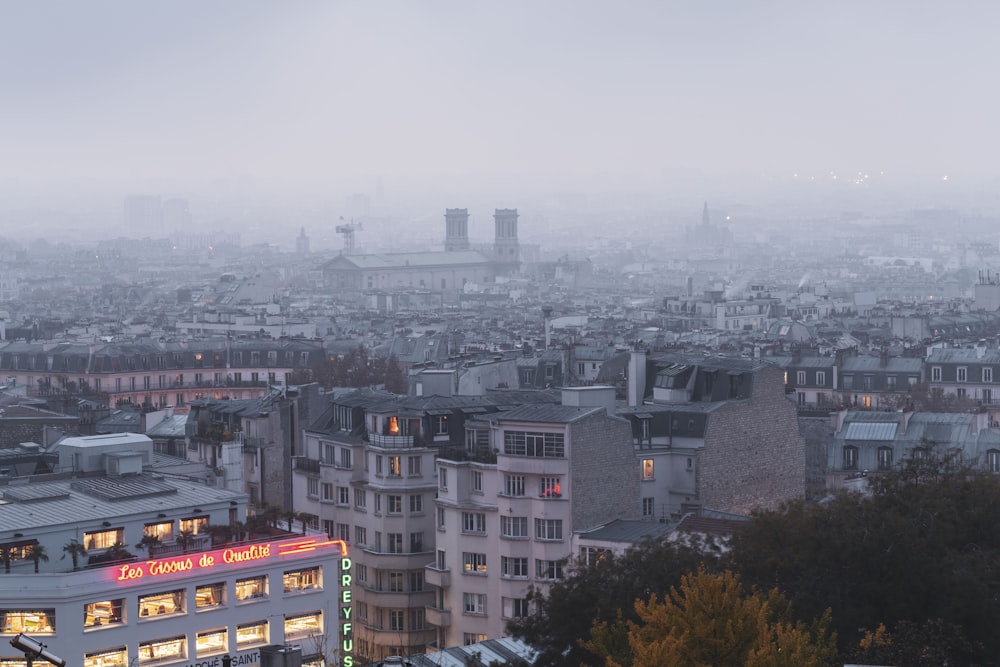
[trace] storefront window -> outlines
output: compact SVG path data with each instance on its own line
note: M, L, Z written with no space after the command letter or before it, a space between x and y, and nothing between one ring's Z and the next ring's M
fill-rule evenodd
M284 628L285 640L291 640L314 636L322 634L322 611L313 612L285 617Z
M185 592L182 588L177 590L145 596L139 596L139 617L144 618L168 614L177 614L185 612Z
M260 644L264 644L268 642L268 632L267 621L260 621L260 622L238 625L236 632L237 650Z
M199 632L196 639L196 647L197 657L202 657L219 653L225 653L228 649L228 632L226 628L212 630Z
M225 604L225 583L217 583L213 584L196 587L196 608L200 610L220 607Z
M184 635L139 643L139 653L138 651L139 664L146 664L163 661L177 661L186 659L186 649L187 641Z
M284 592L311 590L322 588L321 573L321 569L319 566L310 568L285 572L283 578Z
M0 610L0 625L3 633L12 633L42 634L55 632L55 609L44 609L40 610Z
M241 602L246 601L257 600L266 598L268 593L267 575L244 579L240 579L236 581L236 599Z
M124 600L121 599L96 602L85 605L85 618L84 627L91 627L116 624L121 624L123 621L122 609Z
M128 659L126 647L122 646L103 650L87 653L84 656L83 667L125 667L128 663Z

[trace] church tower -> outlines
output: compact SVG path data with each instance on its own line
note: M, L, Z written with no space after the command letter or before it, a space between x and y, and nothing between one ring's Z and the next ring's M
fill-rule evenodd
M468 234L468 220L469 218L468 209L446 209L445 217L446 227L445 252L469 250L470 246Z
M517 209L496 209L494 215L495 225L494 260L500 265L506 265L510 271L516 271L520 263L520 252L517 227L518 223L518 214Z

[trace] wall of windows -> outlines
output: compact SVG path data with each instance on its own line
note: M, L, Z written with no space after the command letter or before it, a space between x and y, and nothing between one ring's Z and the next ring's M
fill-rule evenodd
M515 431L505 431L504 436L504 454L514 456L520 456L554 458L561 458L565 457L564 438L563 433L550 433Z

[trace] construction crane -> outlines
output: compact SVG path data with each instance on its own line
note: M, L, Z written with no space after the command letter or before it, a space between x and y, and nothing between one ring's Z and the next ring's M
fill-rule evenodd
M353 255L355 248L355 232L363 229L363 223L359 222L354 224L353 217L350 223L342 224L336 226L336 232L343 235L344 239L344 247L342 251L342 255Z

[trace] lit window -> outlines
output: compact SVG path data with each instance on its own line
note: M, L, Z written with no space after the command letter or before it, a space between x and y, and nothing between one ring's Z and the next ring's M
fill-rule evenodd
M642 459L642 476L643 480L647 481L654 480L654 463L653 459Z
M322 587L321 570L319 566L309 568L291 571L283 573L283 584L285 592L313 590L318 589Z
M97 550L108 549L117 544L123 544L124 539L122 527L114 529L84 533L84 540L85 548L89 550Z
M476 573L483 574L487 573L486 554L484 553L463 552L463 564L465 572L470 573Z
M85 605L85 616L84 627L91 627L116 624L120 624L124 621L122 611L124 599L116 599L91 603Z
M261 644L268 643L268 626L267 621L256 622L238 625L236 631L236 641L238 650Z
M155 537L162 541L165 541L173 538L174 523L171 521L144 525L143 536Z
M144 642L140 642L138 646L139 650L138 654L139 664L147 664L162 661L173 661L187 659L186 651L187 641L184 635Z
M434 417L433 421L434 429L434 435L449 435L448 420L448 415L440 415Z
M394 477L402 477L401 464L401 456L388 456L388 475Z
M237 601L247 601L263 599L267 597L268 592L267 579L266 575L243 579L236 580L236 597Z
M225 582L210 584L196 587L196 609L209 609L222 607L225 603Z
M227 628L219 628L217 629L198 632L196 638L196 653L197 657L201 657L221 653L228 651L228 632Z
M138 597L139 617L148 617L172 614L179 614L185 612L185 589L178 589L172 591L143 596Z
M560 478L556 477L542 477L540 480L540 486L539 495L543 498L557 498L561 497L561 485Z
M208 516L201 516L203 517L182 518L180 521L180 532L188 531L194 534L204 533L208 525Z
M2 619L2 632L14 634L23 632L29 634L55 633L55 609L27 610L7 609L9 610L0 610L0 619Z
M128 663L128 656L126 646L119 646L121 647L110 648L84 654L83 667L126 667Z
M323 624L321 611L315 611L303 614L298 614L286 617L284 621L284 631L286 640L299 639L321 635Z

